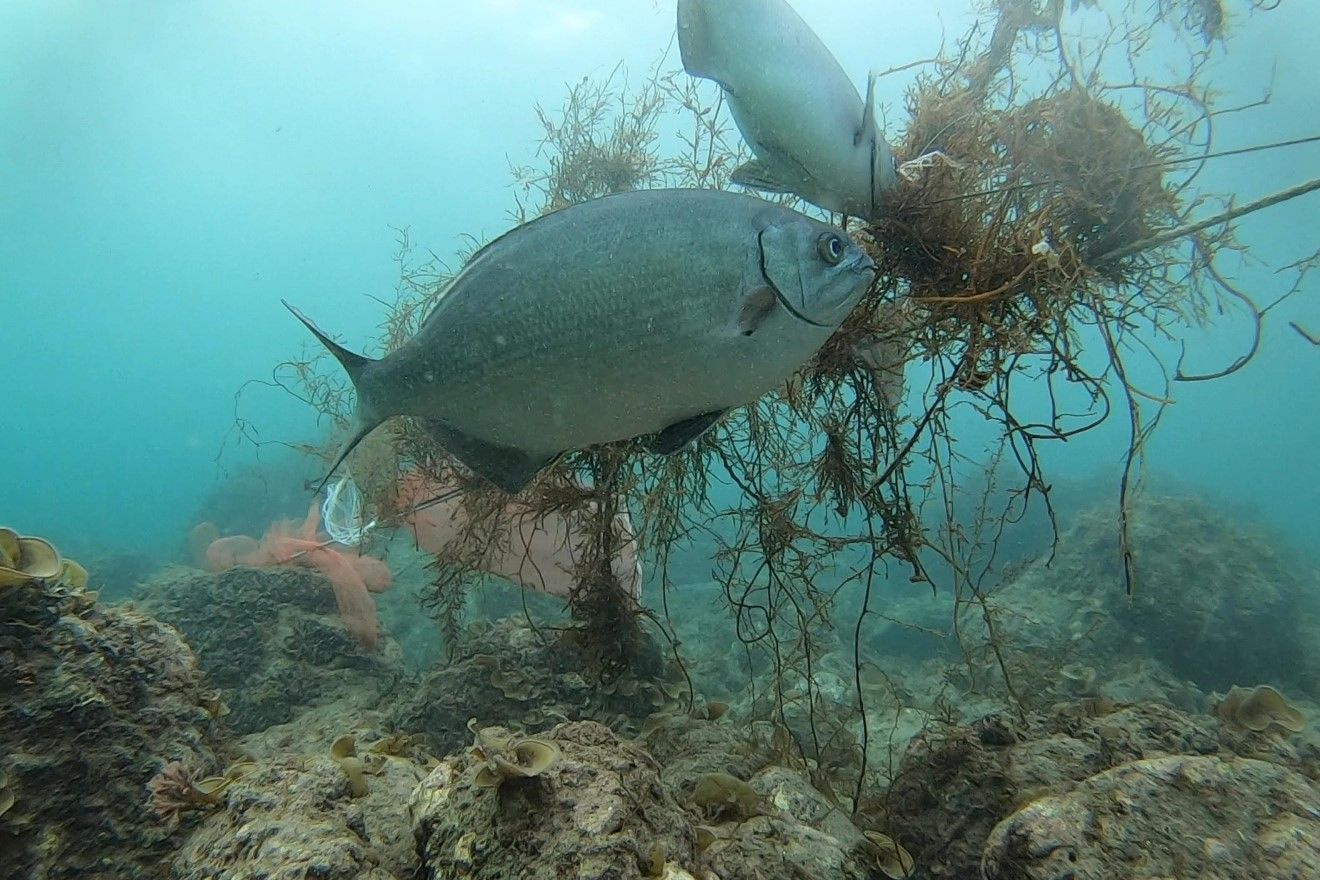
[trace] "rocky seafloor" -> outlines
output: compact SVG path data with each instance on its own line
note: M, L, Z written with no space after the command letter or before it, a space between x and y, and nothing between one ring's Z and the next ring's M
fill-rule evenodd
M947 635L949 609L915 596L893 600L888 622L861 646L824 636L810 694L772 721L759 710L767 682L728 660L731 640L715 607L719 590L694 583L670 595L670 614L688 664L681 669L657 646L632 673L601 683L580 647L556 627L518 614L470 621L442 663L411 669L402 646L386 633L370 651L348 638L322 575L302 568L161 571L138 587L134 603L110 606L77 585L39 579L0 588L0 878L600 878L1003 878L1312 878L1320 875L1320 751L1316 736L1317 570L1195 500L1163 498L1146 507L1134 530L1145 592L1125 602L1112 565L1113 529L1101 517L1083 516L1064 536L1052 564L1028 563L989 596L1003 625L992 647L970 614L955 646ZM804 705L840 722L834 736L856 760L866 735L867 783L859 793L838 783L856 777L857 764L836 764L792 707ZM860 680L867 725L855 710Z

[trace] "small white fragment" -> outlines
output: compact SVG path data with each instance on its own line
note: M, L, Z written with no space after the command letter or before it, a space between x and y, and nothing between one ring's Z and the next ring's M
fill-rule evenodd
M940 164L956 169L964 167L962 163L953 159L939 150L934 150L900 164L897 169L900 176L910 182L915 182L923 172Z
M1031 249L1031 253L1036 256L1040 256L1044 257L1047 264L1050 268L1057 268L1060 264L1060 257L1048 239L1048 236L1043 235L1041 239L1034 244Z

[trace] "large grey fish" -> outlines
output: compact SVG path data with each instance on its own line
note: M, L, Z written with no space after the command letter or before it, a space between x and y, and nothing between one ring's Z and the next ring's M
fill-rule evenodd
M678 0L677 32L682 62L689 75L715 81L721 86L736 124L756 158L733 172L733 182L767 191L793 193L827 210L870 219L878 216L884 193L899 182L892 151L877 129L874 107L874 78L870 78L865 102L831 52L785 0Z
M331 472L373 428L392 415L425 417L444 447L471 469L512 494L565 450L647 435L650 448L661 453L677 451L715 423L725 411L751 402L786 379L815 353L859 301L875 275L874 262L840 230L750 195L708 190L650 190L613 195L556 211L512 230L479 250L452 282L416 335L382 360L373 360L343 349L294 308L288 306L341 362L357 390L356 420Z

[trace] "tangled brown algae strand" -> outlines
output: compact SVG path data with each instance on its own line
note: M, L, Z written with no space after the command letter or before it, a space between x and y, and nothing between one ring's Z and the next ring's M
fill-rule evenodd
M1248 730L1260 732L1276 727L1291 733L1301 732L1305 726L1305 720L1301 712L1291 705L1279 691L1269 685L1260 685L1253 688L1233 687L1215 707L1215 713L1222 719Z

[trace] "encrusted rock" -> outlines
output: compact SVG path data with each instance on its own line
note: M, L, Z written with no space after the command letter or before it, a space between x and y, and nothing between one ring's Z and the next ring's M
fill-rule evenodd
M131 610L104 606L77 588L40 580L0 590L0 776L9 806L0 817L0 875L7 878L150 878L163 876L162 858L169 851L167 823L148 811L147 783L169 762L179 761L201 775L221 769L221 744L213 733L215 700L205 687L192 652L174 629Z
M502 723L537 729L565 721L591 717L618 729L637 726L667 700L659 679L660 663L653 651L641 669L607 683L591 682L582 674L590 665L589 654L581 646L557 637L553 631L536 628L522 618L508 618L494 623L473 625L463 634L454 659L422 677L414 686L402 689L388 711L392 728L422 734L436 755L454 751L470 741L466 722L475 716L481 724Z
M225 722L239 734L246 734L289 721L307 707L352 697L364 704L373 704L378 693L402 672L402 654L395 640L383 635L374 652L363 651L340 622L331 585L320 575L302 568L237 568L214 574L176 567L165 571L138 589L139 607L182 631L196 652L209 682L216 687L229 711Z
M1314 877L1320 868L1320 788L1303 776L1277 764L1247 759L1224 760L1218 757L1179 755L1134 761L1088 778L1069 792L1035 800L998 824L987 841L983 863L986 877L996 880L1055 880L1064 876L1085 880L1124 877L1195 877L1201 880L1278 880Z
M663 874L666 865L691 872L698 861L693 831L683 809L662 785L660 768L644 750L621 740L605 726L592 722L575 722L558 726L539 736L556 744L561 754L555 763L537 777L508 779L495 788L477 782L485 762L465 753L445 759L417 789L411 807L418 845L429 876L485 878L530 877L625 880Z
M1099 699L1061 705L1054 712L1030 716L1024 723L1006 715L991 715L970 726L950 725L931 730L918 739L908 751L883 802L893 837L911 852L925 877L938 880L979 877L983 846L996 824L1033 802L1063 794L1090 777L1133 762L1163 756L1211 756L1236 749L1312 777L1319 770L1313 748L1299 748L1280 739L1247 738L1206 716L1187 716L1167 706L1151 703L1120 706Z
M425 771L413 761L378 754L367 766L364 791L355 792L353 784L326 747L317 756L286 759L280 763L263 764L226 790L224 803L191 832L175 860L173 877L179 880L235 880L258 877L273 880L355 880L404 880L412 877L417 863L405 804Z

